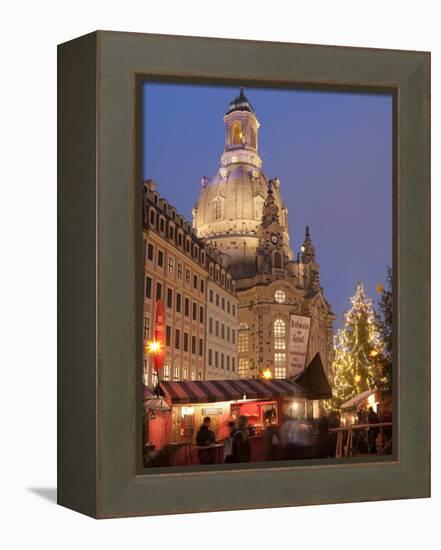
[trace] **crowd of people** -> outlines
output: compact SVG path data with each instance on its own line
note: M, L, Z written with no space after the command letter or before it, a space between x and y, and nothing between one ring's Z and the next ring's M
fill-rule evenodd
M266 411L264 418L264 428L262 433L263 447L263 455L260 459L265 461L286 460L300 458L310 458L306 451L314 449L317 456L322 458L335 456L335 446L336 434L330 432L331 428L340 428L340 415L333 414L321 417L317 420L285 416L279 427L274 411ZM252 431L248 424L248 417L243 415L234 420L230 420L227 425L228 435L223 441L223 459L226 464L250 462L252 448L250 438ZM371 406L368 410L357 412L358 424L370 424L368 429L355 431L353 444L355 452L377 454L377 439L380 429L375 425L381 422L378 415ZM211 420L209 416L205 417L196 437L200 464L212 464L216 462L218 456L212 451L216 441L215 435L211 428Z

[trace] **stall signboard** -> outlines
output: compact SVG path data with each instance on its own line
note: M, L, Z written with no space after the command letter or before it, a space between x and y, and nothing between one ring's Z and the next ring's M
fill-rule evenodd
M309 338L311 317L309 317L292 314L290 316L289 341L288 351L289 353L289 375L293 376L301 372L305 367Z

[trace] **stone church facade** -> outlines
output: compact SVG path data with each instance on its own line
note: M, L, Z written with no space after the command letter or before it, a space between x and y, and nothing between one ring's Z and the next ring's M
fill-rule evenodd
M336 318L320 284L320 271L308 226L301 249L295 257L289 243L288 212L281 195L279 178L269 179L262 170L262 161L258 152L258 136L259 124L253 107L241 89L239 96L232 101L224 118L225 128L225 148L221 158L221 166L212 179L203 177L200 195L193 210L193 228L198 236L227 257L227 269L235 280L238 304L238 374L240 378L258 378L269 369L275 378L285 378L298 374L291 361L290 326L291 320L306 318L310 324L309 337L303 367L319 352L326 372L333 361L333 322Z

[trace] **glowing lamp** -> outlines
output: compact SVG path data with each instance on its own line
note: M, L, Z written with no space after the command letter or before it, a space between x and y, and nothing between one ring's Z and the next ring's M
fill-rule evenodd
M358 375L355 375L354 379L356 383L359 383L361 379L361 376L357 374Z
M370 356L372 357L376 357L378 354L379 353L375 350L373 350L370 352Z
M161 343L158 341L152 340L147 343L147 352L151 354L156 354L160 352L161 350Z
M273 376L271 370L268 368L262 372L262 377L264 380L268 380L272 379Z

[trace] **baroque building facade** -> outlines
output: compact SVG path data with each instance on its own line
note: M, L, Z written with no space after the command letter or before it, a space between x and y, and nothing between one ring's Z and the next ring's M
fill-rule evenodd
M231 330L237 331L237 310L238 302L235 292L235 282L225 268L225 257L214 248L197 238L191 226L166 199L160 197L152 180L146 180L143 187L143 233L144 279L143 337L144 341L143 368L143 382L153 388L158 380L147 351L147 342L154 337L156 306L159 300L163 301L166 348L164 367L159 374L161 380L181 381L206 379L209 360L214 354L213 349L220 349L216 338L207 332L209 319L222 319L222 324L228 324ZM227 345L223 351L223 369L219 359L219 368L210 368L209 379L236 377L237 360L235 346ZM214 301L209 300L214 293Z
M225 128L225 146L219 169L212 179L203 178L199 197L193 210L193 225L197 236L228 257L226 267L236 280L236 295L239 300L237 344L238 354L237 372L240 378L256 378L269 369L275 378L295 377L318 352L327 372L333 360L333 322L336 318L320 284L320 271L308 226L306 230L303 243L295 258L291 248L288 227L288 211L281 195L279 178L270 179L264 174L258 150L258 136L259 124L253 107L241 88L239 96L232 101L224 118ZM292 343L303 337L306 325L308 331L303 353Z

